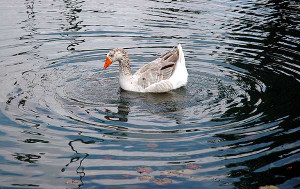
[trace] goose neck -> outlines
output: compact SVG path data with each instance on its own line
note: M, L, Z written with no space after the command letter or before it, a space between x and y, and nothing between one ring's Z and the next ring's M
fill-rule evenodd
M133 75L132 74L130 66L130 62L129 57L126 53L125 55L123 55L122 59L119 60L119 71L120 75L129 76Z

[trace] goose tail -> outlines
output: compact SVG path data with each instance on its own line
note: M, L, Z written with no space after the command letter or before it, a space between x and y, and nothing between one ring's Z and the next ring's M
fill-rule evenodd
M179 54L178 63L184 66L185 66L185 60L183 50L181 44L179 44L178 43L177 48Z

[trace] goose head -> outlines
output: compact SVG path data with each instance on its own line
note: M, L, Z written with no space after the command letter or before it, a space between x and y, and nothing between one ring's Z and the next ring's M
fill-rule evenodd
M124 49L120 48L118 48L111 50L107 55L106 60L104 65L104 69L105 69L110 66L113 62L117 61L121 62L127 58L128 57L127 53Z

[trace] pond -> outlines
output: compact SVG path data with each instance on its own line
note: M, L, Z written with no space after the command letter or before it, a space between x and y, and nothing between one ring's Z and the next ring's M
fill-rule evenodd
M0 32L0 188L157 188L257 188L270 185L280 188L300 188L300 51L300 3L295 0L278 1L272 0L130 0L126 1L70 0L13 0L0 3L1 15ZM157 94L134 93L121 90L118 81L118 63L112 64L107 70L103 69L106 56L111 49L121 47L127 50L134 71L155 59L179 43L182 45L189 74L187 86L167 93Z

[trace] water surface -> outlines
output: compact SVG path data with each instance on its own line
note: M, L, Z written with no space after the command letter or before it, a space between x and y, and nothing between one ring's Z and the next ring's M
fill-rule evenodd
M170 1L164 0L96 1L14 0L0 3L1 14L0 77L0 187L7 188L193 188L256 188L267 185L274 185L280 188L300 188L299 168L300 90L300 4L296 1L251 0L221 1ZM134 71L179 43L183 45L189 75L188 86L163 94L140 94L120 90L118 82L118 65L114 64L106 70L102 68L108 51L117 47L124 47L129 53Z

